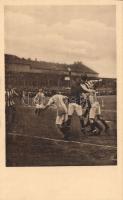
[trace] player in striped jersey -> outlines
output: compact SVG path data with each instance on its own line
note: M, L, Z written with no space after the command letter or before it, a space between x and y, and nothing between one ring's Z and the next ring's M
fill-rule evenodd
M18 94L13 87L12 89L11 86L5 91L5 102L6 118L6 127L7 131L11 130L14 122L15 121L15 117L16 109L14 98L16 96L18 96Z
M100 123L98 122L100 122L104 125L106 133L108 131L109 127L106 122L101 115L101 110L99 102L96 95L96 90L94 90L95 84L100 81L102 80L100 79L101 80L97 80L87 81L87 75L83 76L82 77L82 81L81 86L83 90L83 93L89 104L88 115L89 113L89 120L91 128L92 133L95 134L97 133L96 128L100 129L99 130L99 133L101 133L102 129L102 127Z
M5 92L5 98L6 106L9 107L15 105L14 98L15 94L17 97L18 95L15 90L14 88L10 89L7 89Z
M87 80L87 78L88 78L86 74L82 74L81 77L81 81L80 85L81 89L81 104L83 108L85 111L83 115L85 118L89 112L89 111L91 107L90 101L89 98L89 94L91 94L95 93L95 91L93 87L92 82Z

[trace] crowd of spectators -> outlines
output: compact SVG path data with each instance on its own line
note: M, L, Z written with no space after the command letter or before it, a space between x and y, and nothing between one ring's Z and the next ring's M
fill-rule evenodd
M100 82L97 88L96 87L97 93L98 96L112 95L116 95L116 80L102 80L102 82ZM22 102L22 99L24 95L27 98L34 98L37 93L39 89L40 88L35 88L28 87L24 88L15 88L16 92L17 90L18 96L18 102ZM70 91L70 88L68 87L59 87L61 88L56 87L52 87L48 88L49 87L42 87L44 88L40 87L43 89L43 93L44 93L46 97L50 97L55 93L60 93L64 95L69 95Z

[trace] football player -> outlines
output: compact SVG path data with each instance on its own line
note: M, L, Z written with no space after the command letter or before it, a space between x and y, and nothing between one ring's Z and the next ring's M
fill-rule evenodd
M68 116L68 108L67 110L68 102L68 97L60 94L56 94L52 96L49 100L47 104L43 109L44 110L45 110L49 107L54 104L55 105L57 110L56 119L56 126L61 133L62 131L62 133L64 137L64 139L68 139L69 135L69 132L66 126L65 125L66 120L67 122Z
M39 117L42 108L44 108L45 100L45 96L42 89L39 89L39 91L34 98L33 101L36 106L35 111L35 115L36 113Z
M99 102L97 98L96 91L95 89L94 91L95 84L101 81L101 78L100 80L96 80L88 81L87 79L87 75L82 76L84 75L81 76L82 80L81 86L83 90L83 93L86 94L85 97L88 102L89 106L87 107L89 107L88 111L89 117L89 121L91 128L92 135L95 134L93 135L97 134L97 129L96 129L97 127L99 131L98 134L100 134L103 128L102 126L101 126L102 123L105 128L105 132L107 132L109 128L108 124L106 122L101 115L101 110ZM101 121L101 124L100 123Z
M12 88L12 87L10 84L6 90L5 95L5 102L6 108L5 106L6 116L6 130L9 131L13 131L13 127L15 123L16 113L16 106L15 97L20 95L15 91L15 88Z
M68 114L68 119L66 123L67 127L69 127L70 130L71 120L72 122L72 116L74 112L76 113L79 118L81 127L82 132L83 131L84 123L83 114L82 116L83 112L81 104L81 91L80 82L80 78L76 78L75 82L72 82L71 87L71 92L69 96Z

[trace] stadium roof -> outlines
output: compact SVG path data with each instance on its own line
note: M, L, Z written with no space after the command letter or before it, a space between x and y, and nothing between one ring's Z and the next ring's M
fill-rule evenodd
M8 54L5 54L5 64L20 64L24 66L25 65L30 65L32 69L43 69L47 70L62 71L68 71L68 68L70 68L72 72L80 73L84 73L97 75L99 74L82 63L80 62L76 62L72 64L63 64L50 62L42 61L33 60L29 59L21 58L17 56Z

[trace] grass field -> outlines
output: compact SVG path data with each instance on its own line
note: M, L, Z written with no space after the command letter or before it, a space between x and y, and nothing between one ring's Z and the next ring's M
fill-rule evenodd
M15 122L14 127L15 132L7 133L6 142L6 165L9 166L73 166L110 165L116 165L117 161L116 158L117 154L117 150L116 148L117 144L116 121L116 96L108 96L106 97L102 97L104 102L103 113L105 119L109 121L110 129L110 135L107 135L104 133L100 136L87 137L83 136L80 130L80 126L79 121L76 115L73 116L72 124L71 129L71 141L63 141L62 136L57 130L55 126L55 121L56 111L52 108L42 113L40 117L34 115L34 107L29 107L17 106L16 124Z

